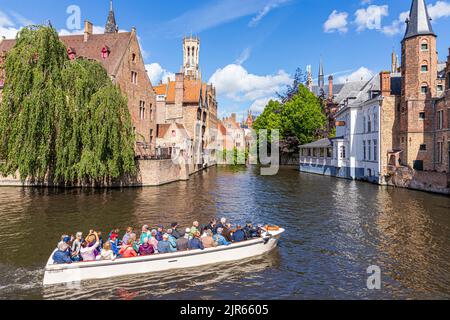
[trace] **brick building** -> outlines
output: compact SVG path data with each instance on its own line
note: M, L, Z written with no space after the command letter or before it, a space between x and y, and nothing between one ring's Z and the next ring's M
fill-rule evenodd
M445 79L444 64L439 64L436 44L437 36L433 30L425 0L413 0L409 18L407 22L407 29L402 44L402 61L401 65L402 81L402 98L399 116L399 133L400 143L399 148L402 152L400 156L401 164L411 167L419 171L434 171L438 170L448 172L448 167L443 169L443 150L447 148L444 144L443 138L446 134L443 123L444 114L443 110L447 100L440 98L444 93ZM437 123L437 116L441 116L442 124ZM437 114L436 104L440 106L441 111ZM438 160L437 154L439 147L441 153Z
M186 129L187 133L191 140L191 149L188 153L190 167L190 171L194 172L206 166L215 164L215 148L209 148L214 145L217 134L217 108L216 91L213 86L202 82L199 64L200 39L192 36L183 39L183 72L175 74L175 82L168 79L168 83L162 83L150 89L156 94L156 109L157 135L168 124L176 123L182 125Z
M445 69L441 73L441 78L445 78L445 82L442 86L443 90L441 96L435 100L435 134L434 138L435 142L435 151L436 161L435 167L436 171L450 173L450 49Z
M138 157L148 157L154 153L154 142L156 130L155 114L156 102L154 90L148 90L152 85L147 74L135 27L129 32L119 32L117 27L111 0L109 13L104 34L93 34L93 24L86 20L84 28L84 34L78 35L61 36L60 39L67 48L67 54L70 59L83 58L96 60L104 67L114 83L118 85L121 91L128 99L128 106L136 136L136 152ZM0 43L0 94L4 81L3 63L8 51L15 45L16 40L6 40L2 39Z

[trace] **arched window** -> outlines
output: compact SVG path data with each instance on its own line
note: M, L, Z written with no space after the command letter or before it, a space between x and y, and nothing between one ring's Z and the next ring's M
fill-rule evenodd
M424 73L428 72L428 62L424 60L423 62L422 60L421 68L421 72Z
M421 51L428 51L428 42L427 40L423 40L421 43Z
M425 94L424 95L428 93L428 84L426 83L422 83L421 88L421 94Z

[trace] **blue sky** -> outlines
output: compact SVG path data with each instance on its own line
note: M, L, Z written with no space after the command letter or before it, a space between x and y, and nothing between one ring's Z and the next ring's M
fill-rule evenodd
M114 0L117 21L121 30L129 30L135 25L141 41L149 74L155 82L180 70L182 59L181 39L184 35L195 34L200 36L202 42L200 56L203 79L214 83L218 89L221 116L231 112L242 114L250 108L259 112L269 98L275 97L275 93L289 83L292 74L298 66L304 69L311 64L315 79L321 55L328 75L333 73L338 81L358 79L383 70L390 69L390 54L393 48L400 54L400 43L404 30L404 21L412 0L181 0L156 0L146 1ZM50 19L53 26L62 32L77 32L68 28L66 24L69 15L66 11L71 4L81 8L81 19L92 21L99 31L104 26L109 6L109 0L39 0L6 1L0 0L0 34L11 38L20 27L32 23L43 23ZM445 60L450 46L450 0L427 0L433 20L433 26L438 36L439 60Z

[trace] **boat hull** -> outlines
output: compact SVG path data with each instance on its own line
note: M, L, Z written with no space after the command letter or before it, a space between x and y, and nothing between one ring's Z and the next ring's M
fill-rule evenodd
M260 238L230 245L206 249L155 255L142 257L118 259L114 261L105 261L83 262L64 265L54 265L51 256L46 267L43 283L45 285L49 285L78 282L86 280L102 279L130 275L157 272L178 269L192 268L200 266L218 263L242 260L247 258L259 256L269 252L277 246L282 231L272 233L270 238Z

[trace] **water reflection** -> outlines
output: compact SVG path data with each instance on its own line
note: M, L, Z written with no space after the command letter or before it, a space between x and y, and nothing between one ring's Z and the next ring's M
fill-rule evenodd
M378 187L373 185L313 175L302 174L291 168L282 168L277 176L262 177L256 167L246 168L217 168L192 176L191 180L152 188L113 190L70 190L60 191L41 189L0 188L0 298L47 298L169 299L267 299L274 298L299 299L314 299L427 298L450 298L450 198L407 190ZM81 289L64 287L42 288L43 268L60 235L67 232L87 231L92 228L107 232L114 228L132 226L139 230L143 224L169 223L177 221L182 227L189 227L194 220L207 221L213 217L225 216L234 221L270 222L287 228L278 249L262 259L163 274L136 276L82 283ZM367 268L371 265L379 265L382 271L382 291L370 291L366 288Z

